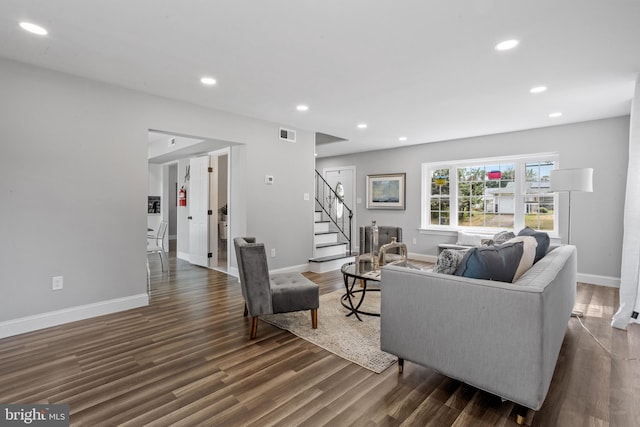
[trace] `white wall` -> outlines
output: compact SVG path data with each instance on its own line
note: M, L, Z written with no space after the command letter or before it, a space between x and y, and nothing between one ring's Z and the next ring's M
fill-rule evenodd
M421 163L480 158L541 152L559 152L561 168L582 167L594 167L594 193L574 194L572 212L572 243L578 247L580 280L591 283L614 285L619 284L621 257L622 227L629 135L629 116L516 132L411 146L396 149L317 159L316 169L356 164L357 172L356 189L358 197L362 197L362 204L356 205L356 219L359 225L368 224L375 219L379 225L398 225L403 227L403 237L410 253L437 255L437 243L455 242L456 238L452 233L420 233L421 185ZM367 210L365 206L365 188L366 174L406 172L406 211ZM567 217L561 214L560 227L566 237ZM562 195L560 200L561 212L567 212L566 195ZM410 243L415 237L417 244Z
M21 329L14 327L28 316L53 317L56 310L68 312L98 304L102 307L113 301L134 301L134 305L146 302L147 150L147 131L154 129L245 144L231 149L241 154L234 159L234 178L230 198L242 210L232 230L255 235L268 246L278 248L278 257L270 259L270 268L281 268L305 263L311 254L312 237L309 232L313 219L313 202L303 200L303 192L313 193L313 133L298 129L296 144L279 142L278 125L144 94L11 61L0 59L0 141L0 235L2 239L0 258L0 337ZM51 291L51 276L64 275L64 290ZM268 189L263 184L266 172L276 175L276 184ZM178 169L179 181L184 170Z

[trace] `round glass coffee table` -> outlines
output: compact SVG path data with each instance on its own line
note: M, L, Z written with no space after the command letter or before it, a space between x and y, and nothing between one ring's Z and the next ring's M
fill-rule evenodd
M379 285L381 280L381 269L374 270L372 262L368 259L361 259L354 262L344 264L341 269L343 276L346 293L341 298L341 304L350 311L346 316L355 315L356 318L361 321L360 315L376 316L380 317L380 313L369 312L360 309L367 292L380 292L380 287L368 288L368 283L372 282ZM361 289L355 289L357 282L361 285Z

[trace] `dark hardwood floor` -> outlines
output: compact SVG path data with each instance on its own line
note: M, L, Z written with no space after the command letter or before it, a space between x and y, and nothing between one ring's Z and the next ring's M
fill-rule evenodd
M70 403L72 425L97 426L186 425L227 426L262 425L303 426L505 426L516 425L516 405L409 362L400 376L395 365L379 375L344 360L289 333L260 321L257 340L249 341L250 320L243 317L243 302L237 280L220 272L197 267L172 259L171 275L161 273L157 257L152 257L152 302L146 307L109 315L0 340L0 403ZM618 301L618 289L579 284L577 308L585 311L584 323L616 355L612 358L586 333L575 319L571 319L547 399L540 411L529 415L528 422L535 426L636 426L640 417L640 361L623 359L640 357L640 328L634 324L627 333L608 326ZM341 274L306 274L325 293L342 287Z

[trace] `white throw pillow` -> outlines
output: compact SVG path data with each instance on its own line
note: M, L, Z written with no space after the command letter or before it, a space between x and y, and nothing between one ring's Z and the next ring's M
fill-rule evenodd
M458 231L458 238L457 245L466 246L479 246L482 244L482 240L487 238L487 236L476 234L467 233L463 231Z
M505 243L519 242L523 242L523 253L519 264L515 274L512 282L515 283L527 270L531 268L534 262L536 253L537 241L534 237L528 236L519 236L509 240Z

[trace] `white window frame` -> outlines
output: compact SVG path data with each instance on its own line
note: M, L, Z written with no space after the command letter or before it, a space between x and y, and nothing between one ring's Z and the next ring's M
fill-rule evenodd
M525 227L524 204L524 193L526 179L525 172L525 164L542 161L552 161L555 169L559 168L559 155L556 151L551 153L540 153L512 156L493 157L428 163L422 163L421 210L421 231L435 232L458 231L464 231L474 233L483 233L487 234L506 229L504 228L458 226L458 177L457 168L462 167L484 166L488 164L513 163L515 170L514 178L515 182L514 231L519 231ZM430 223L431 213L431 176L433 171L439 169L449 169L450 209L449 225L435 225ZM558 226L559 210L558 195L554 193L554 230L544 230L554 237L558 236Z

